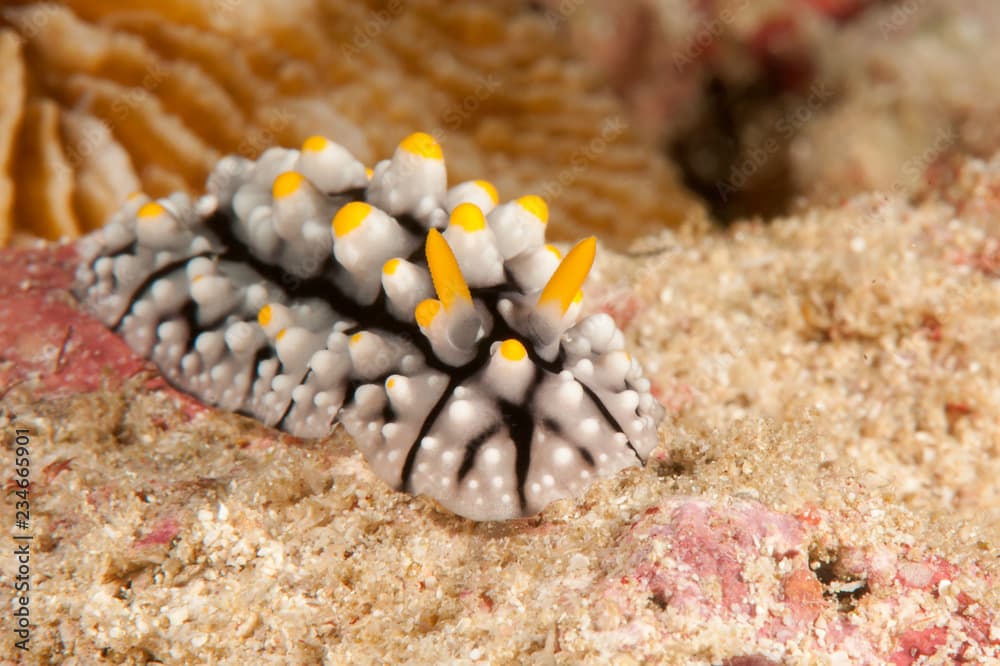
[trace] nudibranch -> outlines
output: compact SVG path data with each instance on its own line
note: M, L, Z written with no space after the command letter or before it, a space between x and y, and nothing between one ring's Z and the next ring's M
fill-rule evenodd
M552 501L580 494L595 479L644 462L657 443L657 426L664 413L610 315L596 313L579 321L583 284L595 258L595 238L580 241L564 256L544 239L549 207L541 197L529 195L501 203L493 184L479 179L448 187L441 147L432 136L418 132L404 139L390 158L367 170L347 149L324 137L310 137L299 150L272 147L254 161L232 155L221 159L207 180L207 193L194 200L180 193L156 200L136 193L103 228L80 241L81 263L74 292L86 309L123 337L134 351L152 360L172 385L222 409L244 414L300 437L325 437L339 421L354 439L376 474L397 490L430 496L450 511L475 520L499 520L535 514Z

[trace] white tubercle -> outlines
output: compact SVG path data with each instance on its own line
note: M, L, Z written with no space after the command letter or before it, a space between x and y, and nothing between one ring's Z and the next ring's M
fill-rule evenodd
M496 396L513 403L518 404L524 399L525 393L535 374L535 366L528 355L525 346L518 340L512 338L494 344L491 353L491 357L484 374L484 383Z
M389 258L408 255L419 241L409 238L394 219L381 210L365 202L351 202L341 208L333 218L334 255L339 263L350 273L357 300L362 303L370 303L375 299L381 284L381 275L379 270Z
M278 235L287 242L295 244L302 243L305 239L303 232L304 226L310 221L317 223L321 220L325 223L330 213L329 207L323 194L304 176L296 171L286 171L279 175L272 184L272 206L273 222ZM326 247L323 251L329 251L329 235L325 234Z
M604 388L615 391L623 391L625 387L626 376L631 371L633 363L631 355L622 349L605 353L598 357L595 363L595 376Z
M216 363L221 357L226 348L224 334L218 331L204 331L195 337L194 348L201 356L205 366L210 366Z
M139 243L154 250L178 250L188 245L191 240L191 234L183 226L175 213L166 206L158 202L148 202L141 207L136 214L136 233Z
M369 331L360 331L350 337L348 347L354 370L354 374L361 379L369 380L386 374L396 365L401 354L399 349L385 341L382 336L377 333Z
M203 323L217 321L230 312L237 305L240 295L235 289L231 281L225 276L205 273L198 275L190 281L190 291L191 297L198 305L199 317Z
M556 247L550 244L546 244L533 250L520 254L507 262L506 267L519 287L526 293L536 292L542 288L550 278L562 259L562 254Z
M600 353L624 348L624 338L616 326L613 318L606 313L596 313L583 319L568 331L569 338L578 338L584 340L588 343L588 350Z
M447 212L450 216L461 203L468 203L476 205L484 214L489 214L498 204L498 195L495 186L487 180L472 180L455 185L447 191L445 205Z
M368 189L368 201L391 215L411 214L428 227L443 225L445 213L443 209L445 198L447 176L441 147L433 137L425 133L417 132L406 137L398 146L391 160L379 162L375 167Z
M261 308L258 312L257 318L257 322L268 338L274 339L278 334L281 331L297 324L292 310L283 304L277 303L269 303Z
M351 371L352 365L349 353L345 350L318 349L309 360L309 367L316 379L319 386L325 389L333 388L342 384Z
M387 296L391 312L399 319L410 322L414 321L414 310L420 302L433 296L433 288L430 275L427 269L401 258L392 258L383 264L382 275L382 285Z
M213 168L206 181L206 192L216 197L218 201L232 202L239 188L246 182L249 171L253 168L254 162L241 156L235 155L226 155Z
M270 205L270 198L269 191L251 182L246 182L237 189L234 196L231 201L231 206L233 211L239 220L248 222L254 214L262 207Z
M262 334L259 328L247 322L240 321L232 324L225 331L224 338L226 345L233 354L247 356L251 355L267 341Z
M505 261L542 246L545 240L545 229L549 215L548 207L544 199L535 195L527 195L498 206L487 215L488 224L495 233L500 251Z
M290 372L299 372L304 370L314 352L321 347L324 336L310 331L300 326L291 326L280 331L275 338L275 349L278 357L285 369Z
M504 280L503 263L493 231L488 227L482 211L474 203L462 203L451 212L449 226L442 234L455 255L463 276L470 287L483 287L497 285Z
M321 191L328 194L337 193L367 185L368 179L364 165L358 160L344 147L322 136L315 135L308 138L303 144L294 169L303 174Z
M282 173L292 169L298 157L298 151L292 149L276 147L266 149L247 172L248 180L252 185L266 192L270 189L274 180Z
M150 287L150 296L157 312L164 313L174 313L182 307L187 298L187 284L183 275L174 275L169 278L158 281Z
M466 320L460 320L456 323L456 317L442 306L441 301L434 299L427 299L419 304L415 310L415 318L422 332L429 340L436 356L449 365L458 366L465 364L475 356L475 348L470 344L457 344L452 340L451 330L464 327L466 331L470 328Z
M278 234L273 221L273 212L269 203L255 207L246 219L246 227L247 239L250 244L259 255L270 260L275 258L283 240Z

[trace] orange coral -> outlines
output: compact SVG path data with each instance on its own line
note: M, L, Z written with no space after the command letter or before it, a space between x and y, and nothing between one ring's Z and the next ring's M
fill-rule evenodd
M674 226L700 209L678 184L667 162L637 139L620 104L590 69L577 61L551 25L516 1L448 3L433 0L368 2L286 0L249 3L201 0L142 2L70 0L63 6L25 3L0 12L0 81L9 92L0 108L0 200L0 243L13 229L47 237L72 236L100 225L132 189L159 196L177 188L198 191L209 168L223 153L236 152L252 157L272 144L296 145L313 133L327 134L368 162L388 156L400 138L416 128L434 133L445 147L454 180L486 176L495 181L503 198L534 191L551 200L555 235L566 237L597 230L610 239L625 239L663 225Z

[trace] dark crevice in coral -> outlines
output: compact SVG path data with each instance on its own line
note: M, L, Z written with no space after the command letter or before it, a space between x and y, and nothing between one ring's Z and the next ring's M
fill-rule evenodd
M839 612L846 613L853 612L857 607L860 600L871 591L867 581L861 576L849 571L842 561L840 554L836 551L825 549L811 549L809 556L809 568L823 587L823 596L829 600L836 601Z
M777 21L761 27L758 42L739 57L752 60L747 66L753 73L726 65L724 56L707 62L700 111L693 125L680 131L664 149L681 170L685 184L704 199L714 219L724 225L739 219L759 216L769 218L790 213L800 185L794 179L790 151L794 140L831 106L837 102L838 90L820 69L813 47L794 24ZM876 8L882 1L846 5L839 11L828 7L825 12L835 27L844 26Z
M755 654L753 655L744 655L727 658L718 665L720 666L781 666L781 662L775 661L763 655Z
M674 478L684 476L689 476L693 474L693 465L691 462L679 460L669 460L671 461L658 464L655 470L657 474L660 478Z
M649 597L649 603L660 610L666 610L669 603L669 598L661 591L657 591Z
M772 121L773 109L790 105L789 97L774 83L764 79L747 86L732 86L716 76L708 84L705 112L701 114L698 123L680 136L668 149L673 160L680 166L685 184L705 200L715 220L723 224L751 216L773 217L788 211L795 192L788 160L788 147L794 135L791 124L780 120ZM747 138L750 134L760 134L760 127L769 135L750 144Z

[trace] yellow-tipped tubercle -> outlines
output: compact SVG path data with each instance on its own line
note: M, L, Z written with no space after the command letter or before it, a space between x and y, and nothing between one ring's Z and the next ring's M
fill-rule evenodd
M399 144L402 149L410 153L427 159L442 160L443 156L441 148L437 141L429 134L422 132L417 132L408 136Z
M383 272L388 275L393 275L398 269L400 265L401 260L398 258L393 258L386 261L383 265Z
M486 228L486 220L480 208L474 204L468 203L463 203L456 207L451 214L450 219L450 225L458 226L468 232L480 231Z
M524 359L527 353L523 344L518 340L511 338L501 343L500 350L501 355L506 359L512 361L520 361Z
M272 316L272 309L270 305L263 305L258 312L258 322L262 327L266 327L270 323Z
M548 206L544 199L536 195L525 195L516 200L519 205L523 208L536 217L544 224L547 224L549 217L549 211Z
M420 302L415 309L415 318L419 326L424 328L428 328L434 319L442 309L442 305L440 301L433 299L427 299Z
M499 201L497 189L491 182L484 180L476 180L475 183L477 185L488 194L494 205L496 205Z
M326 148L328 141L325 136L317 135L313 135L305 140L302 146L302 151L317 152L321 152Z
M296 192L300 187L305 179L300 173L293 171L288 171L279 175L274 181L272 187L272 194L275 199L286 197Z
M569 251L541 292L538 301L539 305L558 304L561 313L565 313L573 302L580 290L593 264L596 253L596 238L592 236L581 241Z
M158 202L153 201L145 204L138 210L137 215L138 219L148 219L160 216L166 211Z
M429 269L435 291L444 308L449 311L458 303L462 302L471 304L471 294L452 250L440 232L435 229L431 229L427 237L425 251Z
M338 210L333 220L333 226L335 237L343 237L361 225L372 209L371 205L360 201L356 201L347 204Z

